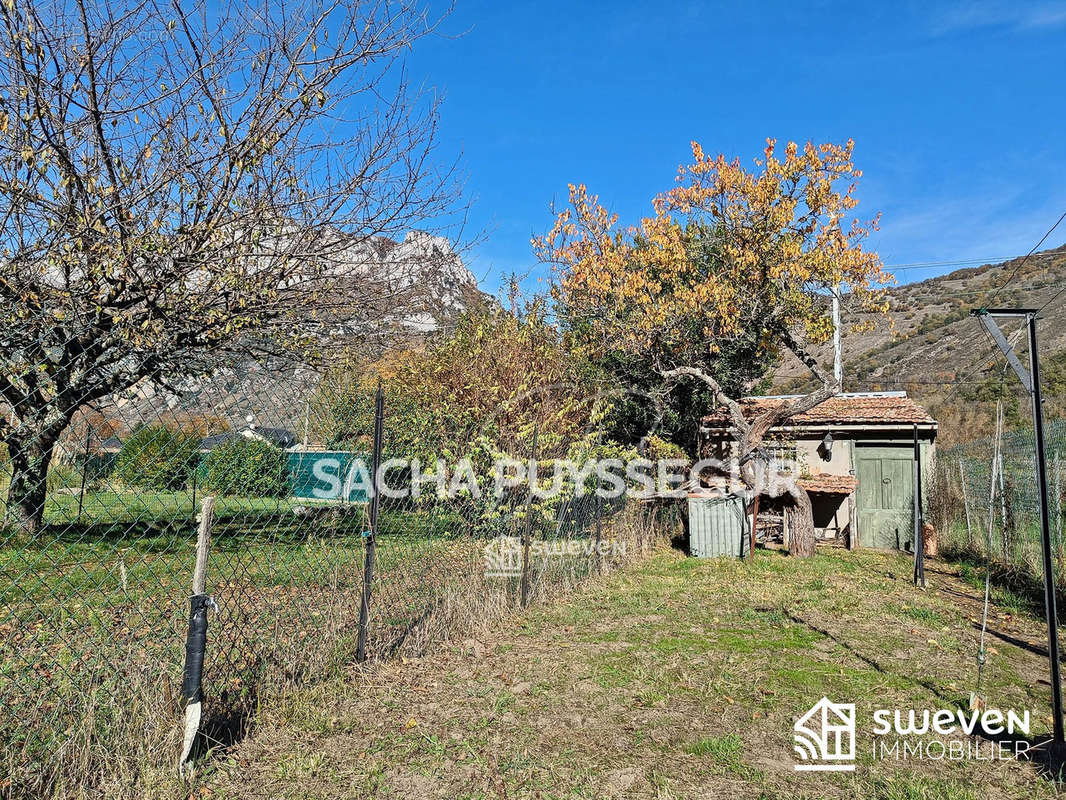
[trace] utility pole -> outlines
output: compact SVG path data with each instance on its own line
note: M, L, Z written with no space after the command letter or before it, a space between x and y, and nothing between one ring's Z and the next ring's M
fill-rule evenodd
M913 519L914 528L913 533L914 564L913 573L913 581L915 586L926 589L926 580L924 570L924 521L922 511L922 487L921 454L917 423L913 428Z
M840 285L838 284L833 288L832 300L833 336L834 358L834 378L841 390L843 390L842 375L842 356L840 330Z
M1030 355L1031 391L1033 407L1038 484L1040 499L1042 546L1045 586L1045 599L1049 631L1049 656L1052 666L1052 691L1054 710L1054 744L1061 755L1064 743L1061 682L1059 663L1059 647L1057 625L1057 615L1050 529L1049 506L1044 427L1040 381L1037 332L1036 325L1037 319L1035 311L1027 315Z
M1039 490L1043 568L1053 711L1053 746L1054 756L1061 757L1066 751L1064 739L1063 716L1056 601L1052 551L1044 427L1039 369L1037 329L1037 309L975 309L971 313L978 318L991 335L1031 397L1033 409L1037 482ZM995 321L994 317L1025 318L1028 330L1029 358L1029 372L1025 369Z

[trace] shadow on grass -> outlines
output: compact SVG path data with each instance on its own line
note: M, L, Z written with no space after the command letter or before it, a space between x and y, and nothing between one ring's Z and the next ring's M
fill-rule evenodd
M1031 763L1042 778L1061 784L1066 776L1066 747L1056 746L1050 736L1022 736L1005 732L1001 734L990 734L980 726L976 726L974 735L981 740L989 742L1007 754L1016 753L1018 761ZM1018 746L1022 744L1027 745L1024 751Z
M1046 659L1049 655L1048 648L997 630L992 627L986 627L986 633L1005 643L1026 651ZM981 629L980 623L972 622L973 629L979 633ZM1060 663L1066 660L1061 654L1060 656Z
M882 675L905 678L921 686L941 700L947 702L953 702L957 699L950 696L939 687L924 678L911 674L901 674L894 670L886 668L878 659L861 651L850 642L822 627L784 608L783 614L795 624L803 626L829 640L869 667Z
M974 730L974 737L991 743L1002 752L1018 754L1018 759L1033 764L1040 776L1046 779L1061 782L1066 774L1066 748L1056 747L1049 736L1025 736L1005 733L991 734L978 725ZM940 687L923 678L886 668L878 659L865 653L841 637L787 610L785 614L791 621L825 637L872 669L883 675L905 678L924 688L949 708L954 706L964 710L969 707L969 702L947 693Z
M997 595L994 599L999 606L1007 606L1010 610L1024 611L1041 618L1045 617L1045 596L1043 579L1025 568L993 559L988 564L990 571L990 585ZM946 562L958 565L960 578L975 589L978 594L983 594L986 564L984 555L968 549L952 549L941 553L940 557ZM1066 594L1061 587L1056 587L1056 603L1061 609L1066 602Z
M210 710L200 727L190 755L190 762L194 763L219 750L225 751L238 744L252 733L258 701L258 693L253 685L250 689L246 690L238 701L229 700L225 688L213 704L207 706Z

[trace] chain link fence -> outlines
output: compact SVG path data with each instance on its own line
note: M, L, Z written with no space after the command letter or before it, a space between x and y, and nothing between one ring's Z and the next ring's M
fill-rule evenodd
M995 561L1024 570L1042 581L1041 551L1040 500L1036 476L1034 436L1032 430L1004 431L997 451L994 436L939 450L930 503L942 544L948 548L990 556ZM1052 542L1057 561L1056 579L1061 589L1066 587L1064 537L1066 494L1066 421L1058 420L1047 423L1045 432Z
M547 597L647 547L669 520L673 509L603 499L572 486L552 499L539 499L517 485L499 497L449 491L451 481L413 472L412 458L431 465L439 452L476 451L475 444L441 443L385 390L381 458L385 480L373 533L369 497L358 472L373 461L375 416L373 389L337 390L310 370L251 363L215 371L215 377L161 390L137 389L81 407L48 453L0 451L0 497L5 498L0 536L0 701L5 709L1 796L80 793L108 794L173 775L182 743L182 675L200 515L207 497L213 504L205 588L219 606L209 617L202 681L204 714L193 756L243 736L260 699L293 683L332 674L355 660L364 590L371 598L365 632L370 658L383 658L455 635L521 603ZM32 452L32 409L7 408L7 441ZM469 471L484 476L488 463L475 452ZM34 458L44 458L40 492L35 492ZM510 453L516 459L537 458L534 437L527 452ZM370 543L376 551L372 570L366 571Z

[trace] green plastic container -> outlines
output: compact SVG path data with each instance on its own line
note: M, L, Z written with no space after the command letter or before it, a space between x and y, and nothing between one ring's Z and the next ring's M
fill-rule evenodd
M689 495L688 507L690 554L695 557L707 558L720 557L746 557L750 541L750 519L746 512L746 503L743 497L735 495Z

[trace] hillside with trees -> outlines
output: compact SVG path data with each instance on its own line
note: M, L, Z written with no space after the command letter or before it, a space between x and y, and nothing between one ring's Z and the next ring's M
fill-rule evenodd
M1047 400L1046 413L1049 418L1066 417L1066 319L1066 292L1057 294L1063 288L1066 265L1066 245L1004 262L957 270L945 275L889 288L887 320L861 330L855 329L870 320L867 314L854 312L845 296L842 312L845 391L903 390L927 404L941 422L941 441L953 443L992 433L996 397L1006 400L1008 425L1019 428L1031 424L1028 405L1012 372L1003 375L1003 361L970 311L980 306L1041 308L1040 323L1042 382ZM801 392L810 384L804 367L796 361L783 360L776 373L775 391ZM831 360L830 347L823 345L818 354L825 364ZM1018 343L1019 354L1025 359L1024 341ZM905 271L897 279L906 280Z

